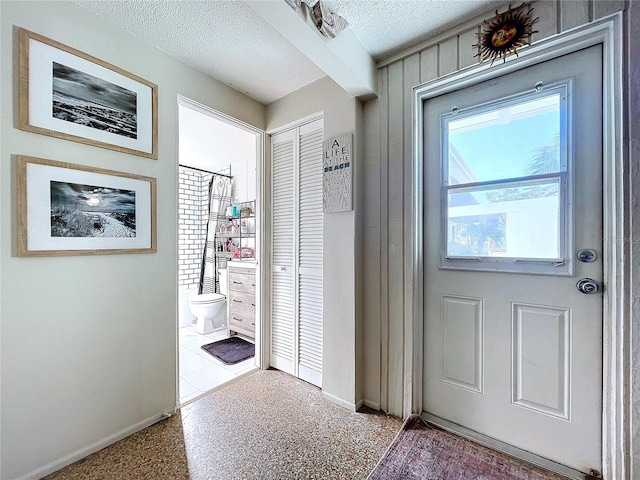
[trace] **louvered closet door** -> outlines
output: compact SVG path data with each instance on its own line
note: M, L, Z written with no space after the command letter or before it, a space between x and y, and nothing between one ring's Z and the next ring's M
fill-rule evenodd
M272 291L271 310L271 366L288 373L295 374L294 351L295 326L294 322L295 276L294 261L296 247L295 224L295 211L293 207L295 199L294 170L298 140L296 131L289 131L272 137L272 270L271 287Z
M322 375L323 302L323 280L322 276L323 254L323 235L322 148L323 136L322 123L318 121L300 128L299 186L298 235L299 250L298 275L298 377L321 387Z
M322 379L322 250L323 246L322 221L322 143L323 139L322 120L318 120L272 137L272 310L271 365L320 387Z

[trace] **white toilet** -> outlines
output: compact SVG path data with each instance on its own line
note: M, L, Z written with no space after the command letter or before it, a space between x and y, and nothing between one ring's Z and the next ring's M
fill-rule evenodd
M219 274L220 294L216 293L210 294L202 294L193 296L188 299L190 312L196 317L196 332L202 334L207 334L226 325L226 305L227 283L227 269L220 269Z

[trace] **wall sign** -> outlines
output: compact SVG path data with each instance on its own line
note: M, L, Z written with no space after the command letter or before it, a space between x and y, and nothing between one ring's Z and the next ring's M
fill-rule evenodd
M328 213L339 212L352 210L352 134L344 134L324 141L323 146L323 212Z

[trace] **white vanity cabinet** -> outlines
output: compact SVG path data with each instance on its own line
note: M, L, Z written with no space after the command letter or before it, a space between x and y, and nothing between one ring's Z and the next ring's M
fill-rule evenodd
M228 274L228 293L227 297L228 311L228 335L230 336L236 333L255 339L256 287L255 263L242 263L228 262L227 266Z

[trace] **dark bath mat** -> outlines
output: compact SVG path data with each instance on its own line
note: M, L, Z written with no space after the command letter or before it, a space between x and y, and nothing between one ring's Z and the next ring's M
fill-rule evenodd
M255 345L239 337L234 336L229 338L204 345L201 348L227 365L235 364L252 357L255 355Z

